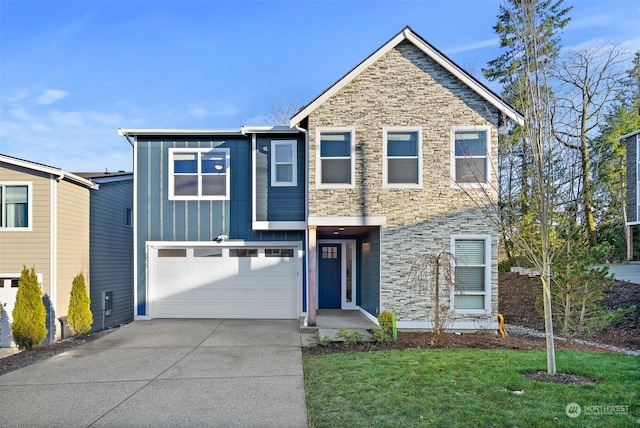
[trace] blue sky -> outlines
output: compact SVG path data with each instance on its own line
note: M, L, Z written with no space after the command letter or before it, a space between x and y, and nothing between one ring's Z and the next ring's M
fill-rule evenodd
M43 0L0 0L0 153L38 162L74 172L132 170L132 149L125 139L116 133L119 128L237 129L243 125L259 125L273 104L292 102L305 105L407 25L477 78L488 61L499 55L498 39L493 30L501 0L345 1L227 1L87 0L65 1ZM573 19L561 37L566 48L614 43L631 53L640 48L640 2L633 0L565 0Z

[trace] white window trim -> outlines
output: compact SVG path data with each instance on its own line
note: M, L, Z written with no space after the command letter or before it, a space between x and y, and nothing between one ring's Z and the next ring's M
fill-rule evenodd
M316 188L355 188L355 127L318 127L316 130ZM351 174L350 178L351 184L345 184L341 183L333 184L335 183L326 184L322 183L322 175L320 150L321 138L321 134L326 132L349 132L351 141L350 152L350 166Z
M230 158L230 148L209 148L169 148L168 165L168 200L230 200L230 177L231 173ZM198 153L198 170L197 175L201 177L201 170L200 155L204 153L216 152L225 153L226 165L226 174L225 178L226 182L226 196L208 195L204 196L180 195L176 196L174 193L174 168L173 155L176 153Z
M28 227L1 227L4 222L4 218L0 218L0 232L28 232L33 230L33 201L32 182L24 181L0 181L0 186L28 186L28 202L27 200L28 208L27 206L28 214ZM5 216L4 205L0 211L0 215ZM5 203L0 199L0 204ZM4 191L2 196L4 198Z
M482 188L489 187L492 179L491 162L491 139L492 137L491 126L477 125L479 126L452 126L450 132L450 166L451 188ZM455 133L458 131L471 131L486 132L486 154L485 163L486 173L485 182L479 183L458 183L456 180L456 166L455 143Z
M383 129L383 180L383 188L422 188L423 184L422 175L423 175L422 138L422 126L385 126ZM418 183L388 183L388 167L387 146L388 142L387 137L389 132L418 132L417 160L418 164ZM393 159L415 159L414 155L409 157L393 157Z
M461 292L457 292L453 289L450 296L450 303L451 311L455 313L466 314L487 314L491 313L491 305L492 283L491 279L492 253L491 247L492 243L492 239L491 235L468 235L451 235L451 252L455 257L455 244L457 240L483 240L485 244L485 272L484 309L456 309L454 303L455 295L463 295L468 293ZM479 295L482 293L473 293L473 292L468 295Z
M270 152L271 170L271 187L293 187L297 186L297 140L271 140ZM276 147L280 145L292 146L292 162L290 163L292 166L292 181L277 181L276 168L277 165L276 160ZM283 162L279 164L290 164Z

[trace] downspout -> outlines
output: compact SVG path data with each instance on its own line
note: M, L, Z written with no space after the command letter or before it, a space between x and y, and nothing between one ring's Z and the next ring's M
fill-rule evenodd
M305 210L304 214L305 218L305 237L304 258L305 262L306 302L307 316L305 320L305 325L308 325L309 303L309 286L310 282L309 275L309 259L308 255L309 251L309 232L308 227L309 205L309 134L307 130L295 124L295 129L299 132L303 133L305 137L304 146L305 144L305 203L304 201Z
M134 289L133 298L133 306L134 320L141 315L138 312L138 241L137 234L138 222L136 221L137 215L137 184L138 174L136 173L137 157L135 146L135 142L130 139L128 133L120 132L126 139L133 148L133 217L133 285ZM148 316L148 306L145 304L145 316Z

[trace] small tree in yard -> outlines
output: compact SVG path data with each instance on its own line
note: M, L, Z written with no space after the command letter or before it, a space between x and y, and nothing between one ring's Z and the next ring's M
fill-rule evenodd
M42 298L42 292L39 285L36 272L34 266L30 269L24 266L18 284L18 290L14 308L12 312L13 320L11 327L13 339L19 349L30 349L34 346L39 345L45 338L48 331L46 327L46 310Z
M406 281L406 288L425 296L427 300L433 302L433 314L432 312L433 331L437 344L442 344L445 338L443 334L452 321L451 305L449 297L454 289L454 274L455 257L451 253L444 251L436 255L430 254L420 256L413 264Z
M86 287L84 275L80 272L73 280L67 319L70 329L74 335L88 333L91 329L93 319L90 307L90 299Z
M608 267L596 267L597 263L609 253L610 247L605 244L590 248L583 245L571 245L556 261L553 266L555 286L552 290L552 304L555 324L561 333L570 342L579 337L586 336L601 330L608 325L619 320L627 313L635 308L610 310L602 304L605 294L614 284L613 276L608 273Z

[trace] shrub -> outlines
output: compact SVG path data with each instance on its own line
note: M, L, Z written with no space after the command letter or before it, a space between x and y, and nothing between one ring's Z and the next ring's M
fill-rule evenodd
M67 318L68 323L71 330L74 335L88 333L91 329L93 319L90 307L90 299L86 287L84 275L80 273L73 279Z
M360 331L348 329L340 329L336 335L336 336L344 339L345 347L362 341L363 337L362 333Z
M381 328L382 329L389 333L392 331L393 325L392 314L388 311L384 311L379 314L378 318L378 322Z
M42 294L34 267L30 269L24 266L18 284L18 290L14 308L12 312L13 320L11 327L14 341L19 349L30 349L34 346L39 345L45 338L48 331L46 327L46 310L42 298Z
M372 337L376 342L383 343L389 342L391 340L391 336L390 332L383 328L377 328L379 329L374 329L372 332Z

